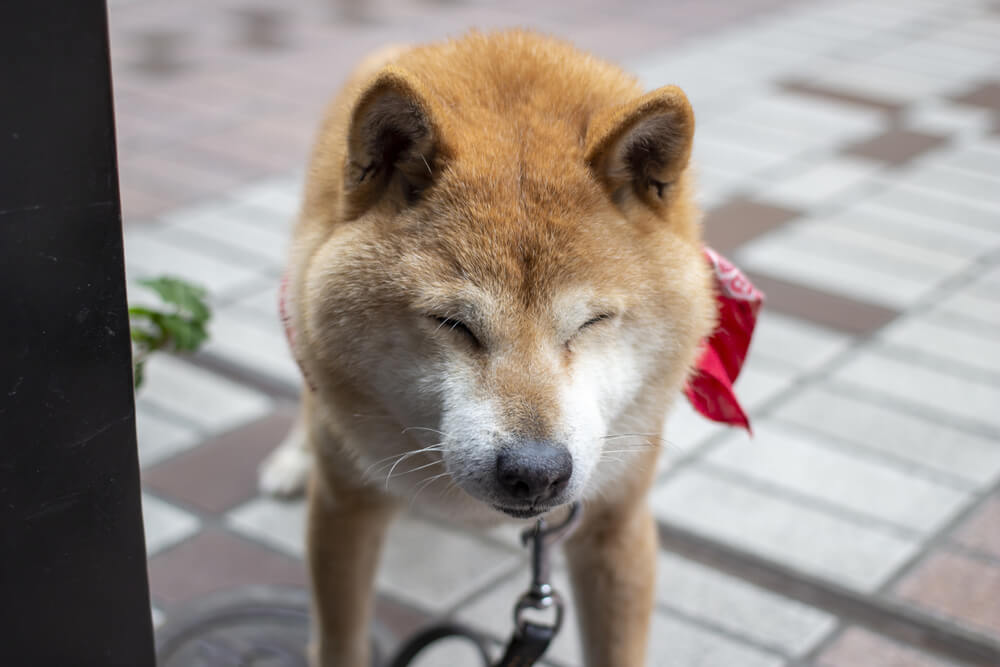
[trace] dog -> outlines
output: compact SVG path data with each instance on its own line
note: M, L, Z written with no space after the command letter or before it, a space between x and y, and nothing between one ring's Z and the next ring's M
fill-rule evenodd
M399 507L411 503L467 527L548 515L576 500L584 504L583 521L565 545L587 666L636 667L644 664L653 599L657 535L646 497L654 476L665 416L690 377L701 346L717 325L716 291L703 248L690 159L695 119L687 97L675 86L645 92L634 77L561 41L527 31L482 32L425 46L389 48L363 61L327 110L311 159L284 288L284 317L306 384L296 427L262 467L261 485L275 494L293 494L309 477L307 548L314 598L313 663L320 667L368 667L375 567L387 527Z

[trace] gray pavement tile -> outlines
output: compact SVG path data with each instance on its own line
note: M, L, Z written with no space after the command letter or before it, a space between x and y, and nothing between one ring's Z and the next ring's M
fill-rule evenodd
M993 375L1000 378L1000 345L996 330L991 332L965 326L945 314L926 314L897 320L878 333L879 340L919 355L924 355L949 362L956 366Z
M949 197L935 187L922 188L910 183L904 178L887 179L888 187L865 198L864 203L870 207L885 208L919 217L927 218L945 228L952 225L977 227L996 233L997 227L998 212L981 202Z
M734 636L747 638L753 643L771 648L791 657L800 657L807 653L835 627L836 619L828 613L758 588L745 582L694 562L669 553L661 553L658 564L657 583L657 599L659 603L680 612L686 617L723 629Z
M908 464L944 473L973 487L987 486L1000 478L1000 447L990 439L972 434L935 420L931 416L920 417L905 413L855 395L851 392L835 392L821 385L808 387L792 396L771 413L773 417L859 445L892 458L902 465Z
M971 425L977 425L995 435L1000 434L1000 412L996 408L1000 403L1000 388L995 383L964 377L959 372L949 373L912 362L908 363L886 355L874 348L857 355L831 374L831 378L837 382L859 386L876 393L893 397L931 415L952 416L957 423L965 422Z
M797 370L812 370L831 360L853 342L853 337L803 320L771 311L765 306L759 318L754 333L750 355L750 359L766 359L771 365L782 364Z
M814 210L830 203L841 203L855 192L874 183L873 179L882 168L879 163L865 158L840 156L832 158L806 169L763 190L762 197L770 201L792 208L803 210Z
M701 460L741 475L789 490L804 497L814 498L862 517L870 517L929 536L954 517L971 499L967 493L913 475L888 463L854 455L850 450L837 449L835 444L796 428L781 425L770 420L756 422L754 440L748 444L743 438L731 436Z
M380 591L400 600L437 612L446 611L466 597L492 582L526 561L526 552L509 550L484 540L478 535L445 529L434 523L403 514L393 522L388 535L377 577L377 586Z
M653 617L647 665L659 667L689 667L694 664L703 667L776 667L784 662L780 657L681 618L658 611ZM518 596L526 590L529 576L525 573L508 578L501 584L458 610L456 616L460 621L489 634L505 638L512 629L511 609ZM550 654L556 662L567 665L580 665L583 659L575 615L571 610L561 632L550 647ZM572 609L572 592L565 571L557 570L553 577L553 584Z
M143 492L142 499L143 518L147 556L152 556L198 532L200 523L197 517L167 502L149 494Z
M271 399L260 393L191 364L168 355L159 355L151 358L146 365L145 383L141 390L141 400L159 409L162 413L175 415L198 427L203 433L210 434L226 431L269 413L273 407Z
M651 500L657 518L736 548L754 553L796 570L826 579L862 592L872 592L918 551L920 545L916 540L885 531L878 527L847 519L804 504L718 477L695 466L684 469L655 488Z
M232 260L228 261L218 256L213 249L202 246L182 247L162 236L163 227L156 225L128 226L125 231L125 248L126 272L130 282L142 278L163 275L180 276L207 289L211 299L217 299L229 292L251 283L260 276L260 267L241 266Z
M933 276L893 274L886 265L869 263L862 265L840 254L829 254L821 243L782 230L745 245L736 255L735 260L741 266L795 283L840 295L851 300L859 300L891 309L906 309L921 299L940 279Z
M301 383L301 373L293 357L275 305L272 309L272 314L265 316L257 311L239 306L225 307L217 311L210 325L211 337L203 349L205 353L247 369L291 388L297 388Z
M136 409L136 426L140 467L145 468L197 445L203 437L195 429L174 419L167 418L146 407L146 403L138 402Z
M304 500L280 500L264 497L258 497L226 514L226 523L233 530L246 536L265 543L289 555L299 558L305 558L306 505Z
M930 264L935 263L940 255L949 254L962 259L969 260L1000 247L1000 229L989 229L953 223L950 219L942 219L927 217L870 203L866 200L822 219L826 224L862 232L871 236L873 241L897 247L900 253L912 252L918 257L930 251Z

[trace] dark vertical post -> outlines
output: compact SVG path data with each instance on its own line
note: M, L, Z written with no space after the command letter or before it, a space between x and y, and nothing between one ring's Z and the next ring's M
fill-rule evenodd
M113 118L105 0L6 0L0 3L0 665L15 667L57 666L152 667L154 659L141 514Z

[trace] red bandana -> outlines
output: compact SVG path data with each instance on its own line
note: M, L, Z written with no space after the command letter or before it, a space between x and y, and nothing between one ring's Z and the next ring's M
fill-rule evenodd
M734 393L732 385L738 377L747 353L763 296L735 266L707 246L704 253L712 266L716 283L719 320L717 329L703 344L701 355L685 388L685 393L694 408L704 416L712 420L737 425L750 430L749 421ZM288 284L287 275L282 281L279 296L279 309L287 338L308 386L315 391L314 385L302 366L295 344L295 333L288 307Z
M736 397L732 386L739 374L747 354L759 309L765 297L733 264L710 248L704 247L705 254L713 269L716 286L719 317L717 328L703 343L701 355L685 388L685 393L694 408L704 416L712 420L740 426L750 431L749 420Z

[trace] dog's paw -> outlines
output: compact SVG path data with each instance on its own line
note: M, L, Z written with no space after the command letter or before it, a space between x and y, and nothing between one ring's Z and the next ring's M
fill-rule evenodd
M285 441L274 450L260 465L258 471L258 483L260 491L268 495L284 498L291 498L301 495L305 490L311 464L311 454L296 442Z

